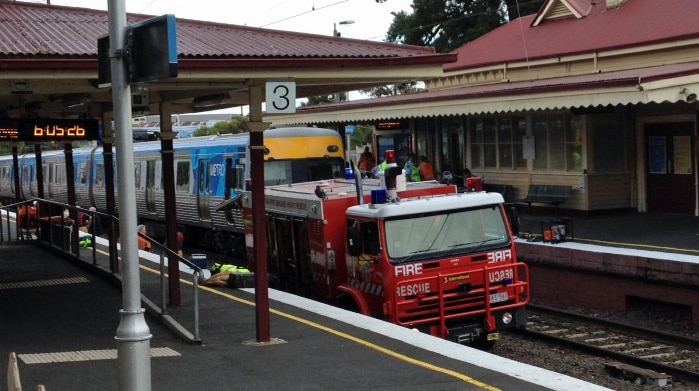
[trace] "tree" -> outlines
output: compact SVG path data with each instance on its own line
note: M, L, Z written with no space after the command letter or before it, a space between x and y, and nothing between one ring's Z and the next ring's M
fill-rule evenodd
M439 53L448 53L485 34L514 18L536 12L545 0L534 0L519 2L519 0L414 0L412 5L413 13L409 15L405 12L393 13L394 19L387 33L387 41L422 46L433 46Z
M355 132L351 135L350 139L350 143L353 147L356 146L362 146L367 144L371 145L373 142L373 127L366 125L355 125Z
M382 86L369 89L360 90L361 93L367 94L373 97L390 96L400 95L407 93L420 91L421 89L416 82L410 82L408 83L404 83L392 85Z
M341 92L336 94L330 94L326 95L312 96L307 98L307 101L299 103L301 107L319 105L321 104L334 103L336 98L340 102L347 101L349 95L345 92Z
M387 41L420 46L433 46L437 52L448 53L481 36L517 17L534 13L540 8L545 0L533 0L520 3L519 0L413 0L413 13L409 14L405 12L393 13L394 19L386 35ZM366 94L375 97L398 95L419 90L414 82L360 90Z
M245 126L250 119L246 116L238 116L229 121L222 121L215 123L212 127L203 126L195 131L193 134L195 136L204 136L211 135L230 134L241 133L245 131Z

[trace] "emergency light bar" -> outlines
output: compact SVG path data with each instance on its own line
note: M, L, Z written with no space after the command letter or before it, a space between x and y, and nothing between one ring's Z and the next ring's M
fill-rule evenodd
M479 192L483 191L483 184L482 177L470 177L465 179L465 191L468 192Z
M396 163L396 159L395 152L394 150L387 150L384 154L384 158L387 164L394 164Z

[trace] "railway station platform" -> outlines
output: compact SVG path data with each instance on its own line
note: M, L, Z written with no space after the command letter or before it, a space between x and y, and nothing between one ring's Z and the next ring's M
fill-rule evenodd
M625 213L586 217L568 217L570 225L566 240L556 243L542 241L542 229L550 228L552 221L561 222L561 216L533 215L525 214L521 216L520 237L516 240L517 258L526 263L530 269L532 303L563 309L593 311L611 314L626 314L645 311L649 307L661 308L668 315L684 320L686 333L699 331L699 302L696 293L699 288L699 217L658 213Z
M191 343L177 336L158 319L148 314L146 320L152 333L150 371L152 390L346 390L369 389L392 390L607 390L601 387L563 375L514 361L296 296L270 290L271 342L262 344L257 342L253 291L246 289L200 287L200 343ZM120 287L110 275L95 270L89 263L66 259L39 245L20 243L0 245L0 353L2 370L9 370L8 358L12 351L18 356L17 369L23 389L35 389L42 384L46 390L119 390L115 337L122 301ZM155 289L160 280L149 269L158 268L146 253L141 262L141 292ZM182 281L182 302L191 302L193 291L183 273ZM173 307L169 313L187 325L189 315Z

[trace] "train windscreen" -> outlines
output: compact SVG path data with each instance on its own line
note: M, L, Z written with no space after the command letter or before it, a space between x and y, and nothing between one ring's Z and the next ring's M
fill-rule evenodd
M345 165L344 160L339 158L318 158L314 159L310 158L309 159L287 160L280 161L272 160L265 162L265 186L304 182L313 181L343 177Z

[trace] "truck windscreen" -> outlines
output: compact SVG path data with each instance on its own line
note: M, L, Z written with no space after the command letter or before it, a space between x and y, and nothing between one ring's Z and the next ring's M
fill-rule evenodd
M387 253L392 263L399 263L467 254L481 252L486 250L510 245L510 238L504 218L499 207L495 206L490 206L483 208L447 211L428 215L408 216L387 220L385 224Z

